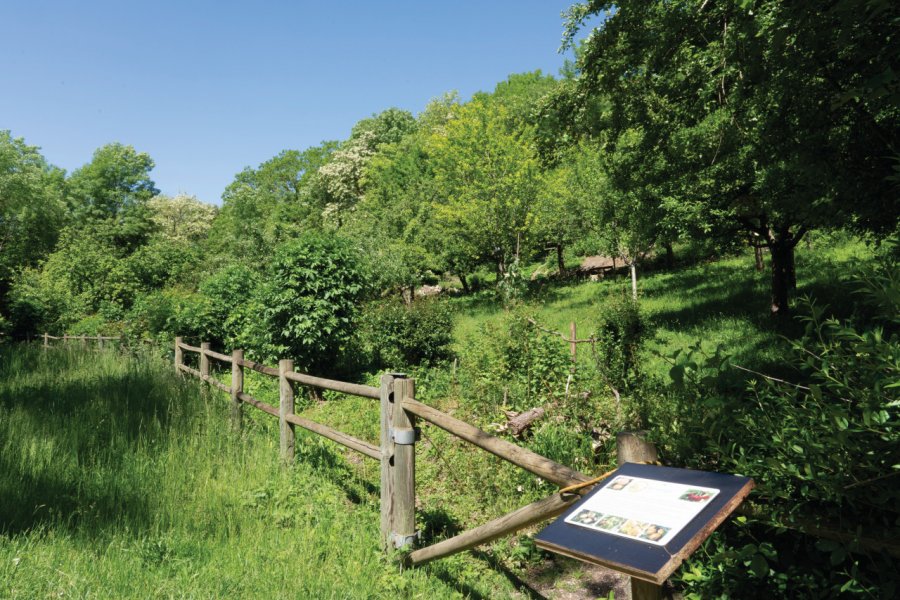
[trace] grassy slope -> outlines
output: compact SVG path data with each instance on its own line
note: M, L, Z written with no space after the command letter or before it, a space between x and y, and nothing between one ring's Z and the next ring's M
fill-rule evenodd
M303 436L298 464L291 471L279 468L277 457L277 424L260 413L250 416L240 444L227 431L227 401L219 394L203 399L195 382L177 382L166 365L146 357L137 362L106 354L42 353L36 348L0 349L0 598L89 597L279 597L326 598L504 596L516 595L505 576L470 557L459 557L427 569L401 573L382 558L378 548L377 492L327 443Z

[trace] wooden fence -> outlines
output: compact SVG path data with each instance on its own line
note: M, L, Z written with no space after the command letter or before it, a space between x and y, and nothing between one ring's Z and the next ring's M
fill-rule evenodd
M424 548L416 548L415 509L417 420L422 419L475 446L561 487L589 482L590 477L529 450L493 435L416 400L414 380L398 372L381 376L380 388L322 378L293 371L293 361L281 359L277 369L245 359L242 350L234 350L229 354L214 352L206 341L198 346L187 345L180 336L175 340L175 370L191 375L230 395L232 426L240 429L242 406L249 405L280 420L280 459L291 462L294 458L295 426L302 427L381 463L381 536L384 547L404 550L406 564L419 565L476 547L560 514L576 501L588 488L569 494L555 493L480 526ZM294 383L377 400L380 404L380 442L379 446L294 414ZM245 392L243 386L245 368L280 380L280 405L276 407L258 400ZM230 364L232 374L230 386L210 377L210 359ZM641 445L632 443L620 445L620 462L646 460ZM184 364L184 352L199 353L199 370Z

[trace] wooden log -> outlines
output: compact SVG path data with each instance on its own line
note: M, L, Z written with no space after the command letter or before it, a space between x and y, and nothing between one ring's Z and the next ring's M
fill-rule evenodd
M345 382L312 376L291 371L285 375L290 380L304 385L331 390L347 394L377 399L380 399L380 389L370 386Z
M393 482L393 499L392 532L393 546L398 549L413 549L416 533L415 524L415 416L403 408L405 400L414 398L415 380L407 378L399 378L395 376L391 428L394 452L392 464Z
M228 355L221 353L215 352L208 349L204 351L206 356L213 358L226 363L231 363L232 357Z
M323 424L308 420L295 414L286 416L288 422L294 424L360 453L375 460L381 460L381 453L378 447Z
M269 404L260 401L248 394L243 392L239 393L239 399L243 402L251 405L275 417L279 417L279 409Z
M620 466L627 462L636 463L656 463L658 460L658 454L654 445L645 440L647 433L646 431L624 431L618 433L616 437L617 465Z
M295 454L295 433L294 424L286 418L294 415L294 391L291 381L284 377L286 373L293 370L293 359L280 359L279 364L279 381L280 397L279 412L280 434L280 455L283 462L289 464L293 463Z
M197 370L182 364L183 365L179 365L179 370L187 373L194 376L194 377L201 378L200 372Z
M207 353L209 351L210 343L208 342L201 342L200 360L199 363L201 378L204 382L209 379L210 365L209 359Z
M380 486L380 529L382 546L387 549L391 547L390 535L392 530L393 500L393 479L391 471L391 464L394 451L394 445L390 433L393 409L394 375L390 374L383 374L381 378L380 397L380 449L381 453Z
M590 480L588 476L505 440L491 435L476 427L448 415L413 399L405 399L403 403L403 408L429 422L513 464L560 486L566 486Z
M43 335L43 347L45 350L50 347L49 346L49 337L46 331Z
M542 418L545 414L545 409L537 407L516 415L512 413L515 416L509 417L506 425L507 429L512 435L517 437L532 426L534 422Z
M193 352L197 352L198 353L202 351L201 347L193 346L183 343L179 343L181 349Z
M231 396L230 415L230 419L233 431L238 433L241 429L242 423L242 408L240 394L243 393L243 349L233 349L232 354Z
M413 565L418 565L464 551L513 533L521 529L561 514L581 497L577 494L567 495L556 493L548 497L530 504L480 526L428 547L413 551L408 557L408 562Z
M180 368L183 364L183 359L182 342L183 338L179 336L175 338L174 359L175 368L176 372L180 374Z

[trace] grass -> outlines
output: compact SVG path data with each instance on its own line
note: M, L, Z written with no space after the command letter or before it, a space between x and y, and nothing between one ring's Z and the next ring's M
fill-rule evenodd
M276 422L261 413L249 414L240 440L228 433L226 399L219 394L202 395L198 383L173 378L170 366L150 356L126 358L110 353L81 353L22 346L0 349L0 598L95 597L136 598L298 597L302 598L457 597L516 597L515 584L483 560L463 555L425 569L401 572L379 552L377 490L331 443L300 434L298 459L291 469L279 468Z

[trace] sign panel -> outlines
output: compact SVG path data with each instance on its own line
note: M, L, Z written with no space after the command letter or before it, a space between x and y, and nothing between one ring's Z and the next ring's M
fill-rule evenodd
M752 479L730 475L640 464L625 464L536 536L536 545L545 549L609 567L651 582L662 583L741 502L753 487Z

